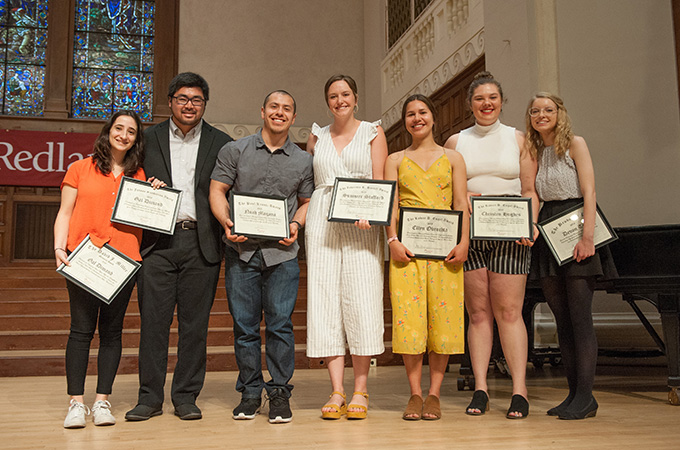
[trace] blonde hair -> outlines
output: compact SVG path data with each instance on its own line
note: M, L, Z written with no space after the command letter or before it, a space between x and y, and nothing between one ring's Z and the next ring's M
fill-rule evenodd
M538 159L541 155L545 145L541 136L532 126L530 112L534 101L540 98L545 98L554 102L557 107L557 118L555 130L555 140L553 145L555 152L558 157L563 157L570 146L574 136L572 129L571 121L563 101L559 96L548 92L537 92L531 99L529 103L525 114L526 128L526 141L530 152L533 158Z

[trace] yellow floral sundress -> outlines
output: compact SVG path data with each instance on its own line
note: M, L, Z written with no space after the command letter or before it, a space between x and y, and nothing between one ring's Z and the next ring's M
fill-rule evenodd
M393 329L392 344L394 353L405 354L421 354L427 350L440 354L464 353L464 318L463 269L462 264L448 264L441 260L427 259L412 259L407 264L390 260L389 283L393 315ZM449 160L443 153L426 171L405 155L398 170L399 206L441 209L450 209L452 205L452 172Z

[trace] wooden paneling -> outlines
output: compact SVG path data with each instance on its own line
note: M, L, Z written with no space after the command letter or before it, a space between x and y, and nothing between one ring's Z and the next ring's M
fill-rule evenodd
M20 187L0 186L0 266L38 260L53 260L53 226L60 200L60 191L58 187Z
M11 250L11 239L8 237L11 236L12 208L12 194L13 188L6 186L0 186L0 266L5 265L9 262Z
M179 26L179 0L164 0L156 2L156 22L154 50L154 58L155 62L154 69L153 122L158 123L170 117L167 92L171 80L178 72Z
M55 219L59 208L59 204L51 203L16 203L15 221L14 226L14 252L13 259L31 260L40 259L53 259L53 228Z
M70 322L70 310L65 281L54 269L54 260L50 262L27 264L23 267L0 267L0 376L51 375L64 375L64 349L68 338ZM220 275L214 305L211 311L208 334L208 370L233 370L237 368L233 348L233 321L228 309L223 271ZM296 346L296 368L322 368L326 366L325 358L307 358L305 354L306 334L307 289L306 262L300 261L300 281L296 306L292 317ZM139 310L136 289L132 295L124 322L123 341L123 353L119 373L136 373L140 328ZM377 357L379 366L401 364L401 357L391 352L391 307L387 286L388 270L385 266L383 297L386 351ZM177 324L176 318L171 325L169 368L171 372L176 362ZM96 373L95 353L98 346L98 339L94 338L89 373ZM346 358L346 363L351 365L351 358ZM451 361L459 361L456 356Z
M676 61L676 65L677 69L676 74L679 87L679 96L680 94L680 0L672 0L672 10L674 31L675 39Z

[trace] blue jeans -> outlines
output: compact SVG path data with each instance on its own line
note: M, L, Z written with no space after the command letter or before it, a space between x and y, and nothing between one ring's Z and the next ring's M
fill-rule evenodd
M240 260L237 252L227 246L225 257L225 282L229 307L234 323L235 353L239 374L235 389L242 394L242 398L260 398L263 387L269 393L278 388L283 390L289 398L293 386L289 382L294 372L295 356L295 347L292 318L297 296L300 272L297 258L267 268L259 249L247 263ZM271 381L264 382L262 371L260 324L264 312L265 326L265 349L267 368L271 377Z

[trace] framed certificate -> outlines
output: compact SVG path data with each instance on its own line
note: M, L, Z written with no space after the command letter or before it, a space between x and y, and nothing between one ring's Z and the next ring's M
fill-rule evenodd
M141 266L139 262L133 260L106 243L101 249L97 247L91 242L89 234L68 257L70 266L63 264L57 268L57 272L106 303L109 304Z
M142 228L167 234L173 234L180 204L182 192L176 189L165 187L153 190L151 183L123 176L118 192L112 215L111 221Z
M472 212L470 222L470 238L477 240L506 240L513 241L525 238L533 240L532 198L512 197L471 196Z
M390 225L396 182L387 180L336 178L331 203L328 214L328 221L353 223L358 220L365 219L372 225Z
M583 234L583 202L567 210L544 221L538 225L539 230L555 258L560 266L565 264L573 260L573 251L576 245L580 240ZM595 223L593 241L596 249L618 239L618 236L605 217L598 204L596 208Z
M234 224L232 230L233 234L256 238L278 240L290 238L287 198L283 197L239 192L230 192L230 211L231 219Z
M414 254L415 258L445 259L453 248L460 242L462 211L413 208L404 207L400 209L398 237L404 246Z

